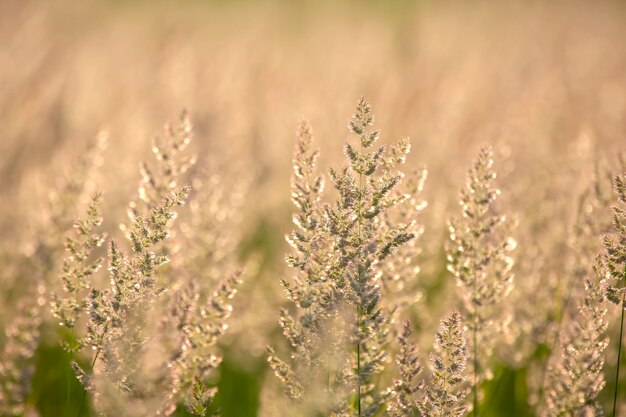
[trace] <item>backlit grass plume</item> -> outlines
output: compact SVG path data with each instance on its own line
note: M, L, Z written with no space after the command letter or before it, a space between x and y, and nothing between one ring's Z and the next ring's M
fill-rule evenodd
M620 328L618 353L613 406L613 416L616 415L618 405L617 400L618 395L619 379L624 317L624 311L626 308L626 288L624 284L626 281L626 173L615 177L614 182L614 187L618 202L618 204L612 207L613 217L613 228L612 233L604 237L604 244L606 251L606 263L609 276L609 284L607 288L606 296L609 301L620 306L621 310Z
M460 201L462 217L449 221L450 241L447 247L448 269L453 273L462 292L465 308L463 314L463 318L471 333L471 350L473 379L474 413L478 416L478 385L482 377L488 370L486 361L491 355L499 332L503 331L497 308L499 304L512 289L513 277L511 270L513 261L509 254L517 245L509 233L510 223L505 216L498 213L493 205L501 192L493 185L496 175L493 169L492 150L487 147L483 147L468 174L466 186L462 191Z
M32 390L31 384L34 371L34 356L40 340L40 325L49 317L42 306L51 301L53 315L66 327L73 328L80 313L86 308L85 293L90 277L100 268L100 261L91 259L91 251L102 243L103 235L94 230L100 226L100 194L96 193L91 200L87 215L83 220L75 220L86 194L92 190L95 170L99 166L106 139L104 134L100 134L96 140L90 142L81 155L68 163L69 168L49 191L45 209L38 213L41 219L34 219L35 228L29 239L32 252L28 254L26 262L16 263L17 268L10 272L11 280L3 282L17 298L12 318L8 322L5 329L6 342L0 360L0 415L19 415L35 413L34 409L25 407L28 395ZM73 336L70 341L64 341L63 346L69 350L76 350L80 345ZM65 232L73 225L75 229L74 237L64 239ZM62 275L62 287L53 279L60 271ZM68 255L63 260L63 247ZM13 255L19 260L17 250Z
M102 223L101 209L102 199L101 193L97 193L92 198L85 217L76 221L74 225L74 236L66 239L66 247L67 255L64 261L62 278L64 295L53 293L51 306L53 316L59 320L61 325L71 330L74 335L77 320L87 307L87 300L86 296L94 285L91 281L93 276L101 267L103 258L93 258L93 251L104 242L104 234L98 230ZM72 340L64 346L71 351L81 347L80 341Z
M624 281L626 281L626 174L614 178L614 187L618 202L618 205L612 207L613 219L613 226L612 235L607 235L604 239L604 244L607 254L607 266L610 277L610 283L607 289L607 298L613 303L623 305L626 297L626 291L624 288Z
M91 362L91 369L83 369L75 361L73 365L82 383L96 395L96 402L107 415L115 412L115 401L145 409L150 400L156 403L148 413L168 414L175 405L167 402L167 396L158 398L163 392L142 384L142 366L147 343L154 338L151 334L154 330L147 326L152 308L165 291L157 284L156 273L168 260L166 256L157 254L154 249L168 238L172 220L176 217L175 208L183 205L186 201L189 189L185 187L163 198L161 204L150 211L145 217L137 216L130 227L130 238L131 252L127 253L120 248L115 241L111 241L109 255L109 271L111 287L105 290L93 288L88 296L89 317L84 345L94 352ZM95 379L90 376L92 369L96 371ZM94 368L100 362L103 366Z
M401 312L421 299L422 294L416 287L420 270L418 259L422 252L418 238L423 235L424 229L418 222L418 217L427 206L427 202L421 198L427 176L427 170L422 168L411 172L399 185L399 196L401 200L394 210L387 211L382 216L388 230L393 231L396 224L411 225L415 238L394 249L394 256L388 257L382 264L381 282L386 296L382 301L395 315ZM403 163L410 148L409 140L403 139L399 145L391 149L394 155L390 160L395 163ZM394 164L387 164L390 171L394 169Z
M208 385L209 380L221 362L221 358L215 353L215 345L228 328L226 321L232 312L231 300L235 294L240 283L239 277L241 273L237 272L223 280L208 298L192 284L177 295L177 309L173 312L180 335L180 341L170 365L173 369L174 378L173 385L173 398L183 403L192 414L199 416L205 416L215 396L217 389Z
M605 288L607 284L604 260L598 253L601 237L609 231L611 227L609 212L612 200L611 175L604 165L596 161L589 184L578 197L576 215L569 239L572 258L563 274L557 277L554 290L544 292L551 298L542 302L551 312L544 317L540 316L533 320L551 330L545 341L552 354L547 363L541 367L540 380L536 387L540 406L545 408L545 402L550 401L552 411L569 407L574 410L579 408L576 398L586 398L592 403L595 396L581 394L579 387L558 373L568 373L562 366L583 366L580 349L574 350L577 335L583 330L577 327L593 325L589 323L589 308L601 309L603 300L592 294L600 287ZM535 293L539 292L542 284L546 285L544 277L540 276L540 281ZM604 347L597 343L599 351L597 360L601 360ZM598 331L595 342L603 333ZM605 324L598 320L598 327ZM546 398L547 390L552 398ZM529 306L532 313L536 308Z
M419 411L423 417L437 417L442 416L461 417L466 415L465 394L466 390L464 386L466 382L465 371L467 355L465 327L460 313L454 311L451 316L442 321L436 340L435 349L430 358L431 365L432 379L425 389L424 395L419 404Z
M76 219L80 214L78 209L90 195L95 193L94 186L94 179L97 169L102 163L103 154L107 144L107 137L106 133L100 133L94 140L90 141L86 149L81 149L82 153L68 163L69 167L68 171L62 175L50 189L47 204L43 221L38 231L37 236L36 258L41 262L41 268L54 277L57 272L56 263L62 260L64 247L62 238L67 230L72 227Z
M597 396L606 383L602 370L604 363L604 352L609 342L605 334L608 324L605 318L607 311L605 306L607 277L603 256L598 254L593 273L585 279L585 288L584 297L578 305L578 313L561 335L561 349L556 351L555 363L550 365L546 381L545 392L547 407L542 415L551 416L584 416L588 415L599 416L604 415L601 407L597 402Z
M284 282L288 297L293 304L294 312L284 310L281 316L281 326L292 347L292 364L282 361L270 349L270 363L278 377L284 382L288 396L299 402L315 402L320 396L327 400L326 408L315 412L329 412L333 415L374 416L383 406L387 393L376 379L387 363L391 312L383 308L381 277L385 263L394 258L398 249L416 237L419 231L413 218L395 222L384 215L410 200L410 196L397 192L396 187L404 176L398 169L410 149L408 142L402 141L386 155L384 146L374 146L379 137L379 131L370 129L374 119L369 103L361 99L349 125L357 144L347 143L343 149L349 166L338 170L330 169L330 179L339 197L333 204L321 204L323 181L315 169L317 152L311 149L312 136L310 127L304 123L299 129L294 160L295 175L292 187L292 198L298 211L294 217L296 229L288 239L296 252L286 260L296 271L292 279Z
M164 129L164 134L155 138L153 143L152 150L156 159L155 163L142 162L140 170L141 180L138 191L138 199L130 203L129 214L131 221L137 216L161 203L163 197L180 188L179 183L185 173L195 162L195 157L187 155L185 151L191 142L192 134L192 127L191 122L185 110L180 115L177 125L167 124Z
M74 325L76 314L85 303L88 307L86 331L79 345L93 351L89 368L82 367L75 361L72 365L85 388L92 392L96 409L104 415L123 414L148 416L171 415L179 405L184 405L192 414L206 416L216 392L214 385L215 371L221 361L215 345L227 328L226 321L232 310L230 303L239 283L239 273L217 251L226 250L219 245L219 230L214 226L216 219L206 219L202 216L219 216L221 209L209 206L218 202L213 197L220 190L207 190L196 204L209 210L193 210L191 222L195 226L178 242L189 246L188 259L178 260L173 268L165 268L171 257L179 256L172 244L172 227L179 207L187 203L190 187L177 187L181 176L191 162L178 154L189 144L191 133L190 122L184 114L177 129L167 129L165 145L154 149L159 167L154 174L143 164L138 203L131 203L129 214L130 222L125 228L129 249L111 239L108 256L110 287L105 289L91 287L86 299L80 299L78 293L88 286L85 278L96 271L98 263L83 265L87 256L76 256L76 252L87 254L102 238L92 237L92 229L102 221L96 208L97 198L89 212L87 220L78 222L79 237L69 246L72 256L64 278L70 298L59 304L55 311L67 326ZM216 233L211 237L202 235Z
M110 287L104 290L90 281L99 268L102 260L91 260L91 252L104 241L104 236L95 230L102 222L100 211L101 196L94 196L85 218L76 222L76 237L68 238L66 246L69 254L65 262L62 278L66 296L55 295L52 305L53 313L65 327L72 328L73 339L69 344L69 351L84 349L93 352L88 369L73 361L72 365L80 381L94 396L96 408L105 415L120 413L120 407L134 410L135 415L167 415L174 411L180 398L172 372L167 370L168 356L156 353L166 349L161 328L167 328L168 319L160 325L157 311L167 304L168 290L156 275L169 260L170 251L164 244L170 238L172 223L177 214L176 209L186 203L190 187L177 187L178 176L185 170L175 155L189 143L190 127L187 119L183 116L179 130L171 130L166 145L154 149L162 168L153 175L144 163L139 195L142 205L131 203L130 224L125 228L130 252L120 246L112 239L108 248ZM219 319L227 308L221 298L230 296L228 290L217 291L211 306L217 327L221 326ZM85 330L74 329L78 322L86 322ZM79 319L82 312L87 314L86 319ZM180 327L181 337L173 339L182 340L183 329ZM202 310L193 319L200 319ZM83 395L80 405L82 407L85 399Z
M399 377L395 380L389 392L389 397L386 408L387 414L391 417L404 417L413 415L418 408L417 394L421 392L424 385L421 379L422 366L420 365L416 347L412 343L410 339L412 331L411 324L408 320L403 326L398 339L400 350L396 358L396 362L399 372Z
M232 311L232 300L241 283L242 270L238 267L237 251L241 238L241 213L244 195L242 183L233 184L227 189L222 182L224 178L219 172L207 169L193 179L194 193L190 199L188 216L180 228L181 232L177 241L182 250L180 255L173 254L173 261L169 268L168 274L176 278L171 284L169 299L169 312L171 319L166 321L166 333L175 334L168 342L170 360L168 366L171 370L172 386L171 395L175 401L186 406L188 411L199 416L206 416L217 392L215 385L218 367L222 361L217 344L229 327L227 321ZM191 136L190 125L187 121L180 130ZM190 164L194 158L187 158L186 166Z

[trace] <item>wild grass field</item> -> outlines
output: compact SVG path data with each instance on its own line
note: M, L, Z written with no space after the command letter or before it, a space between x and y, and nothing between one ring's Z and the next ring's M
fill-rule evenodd
M0 416L79 417L83 416L360 417L626 416L626 352L622 352L626 266L626 4L619 1L523 1L345 0L33 1L0 1L0 341Z

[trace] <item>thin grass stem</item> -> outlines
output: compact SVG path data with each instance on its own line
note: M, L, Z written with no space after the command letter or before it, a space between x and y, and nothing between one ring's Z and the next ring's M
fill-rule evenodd
M618 351L617 362L617 368L616 372L614 393L613 404L613 411L612 416L615 417L617 412L617 401L619 380L620 366L621 359L622 341L623 331L624 315L624 311L626 307L624 297L622 297L621 311L620 330Z

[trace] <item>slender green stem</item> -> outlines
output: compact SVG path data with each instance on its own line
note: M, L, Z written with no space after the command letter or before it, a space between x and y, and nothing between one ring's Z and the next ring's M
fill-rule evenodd
M67 350L66 353L68 357L68 364L72 359L72 353L76 342L75 327L72 327L72 330L70 342L71 344ZM70 403L72 387L71 380L71 376L68 372L66 375L66 384L67 388L66 395L66 407L68 407Z
M361 309L359 304L357 302L357 344L356 348L357 362L357 413L358 417L361 417L361 386L360 382L361 370L361 358L360 345ZM358 279L360 280L361 268L361 227L362 217L361 213L362 207L363 181L363 174L359 172L359 191L357 211L358 219L358 239L359 251L358 258L359 260L357 268ZM361 154L363 151L363 145L361 140L360 142L360 146Z
M473 398L474 416L478 417L478 397L477 393L478 387L478 368L477 345L477 312L475 307L474 315L473 338L473 371L474 375L473 392Z
M549 355L555 350L555 346L557 345L563 324L565 314L568 310L573 286L569 285L564 301L561 303L557 301L555 314L557 326L552 339L548 344ZM547 375L548 363L548 361L542 369L540 392L539 399L537 404L541 405L545 394L545 387ZM557 296L560 302L561 286L561 278L559 275L557 285Z
M77 417L79 417L83 407L84 402L86 397L87 391L86 386L85 389L81 398L81 400L77 414ZM98 349L92 361L90 366L91 372L92 372L100 352L100 349Z
M500 391L503 385L503 374L501 373L498 377L495 387L490 392L489 396L484 403L482 408L483 412L489 414L488 412L491 408L494 403L494 399L497 399Z
M477 286L476 277L474 277L472 288L473 290L473 299L472 301L474 309L473 310L473 327L472 331L473 339L473 385L472 389L473 393L473 416L478 417L478 367L477 344L478 313L477 295Z
M87 388L86 386L83 392L76 417L79 417L81 413L86 396L87 392ZM100 351L99 347L96 351L95 355L91 363L90 370L90 372L92 372L100 352Z
M361 417L361 400L360 379L361 370L360 361L361 363L360 356L361 356L360 351L360 341L357 341L356 351L357 359L357 408L358 416ZM361 307L357 306L357 331L360 332L360 308ZM357 337L358 339L358 334Z
M620 364L621 359L622 341L623 330L624 318L624 309L626 308L625 301L623 295L621 306L621 313L620 330L618 351L617 364L617 368L616 372L614 394L613 407L613 411L612 416L615 417L617 410L617 401L619 380Z
M101 351L103 340L106 335L108 331L109 322L107 321L104 326L102 334L99 336L98 347L91 363L89 373L93 374L94 367L97 360ZM81 399L76 417L79 417L83 407L85 400L87 392L87 387L85 387Z

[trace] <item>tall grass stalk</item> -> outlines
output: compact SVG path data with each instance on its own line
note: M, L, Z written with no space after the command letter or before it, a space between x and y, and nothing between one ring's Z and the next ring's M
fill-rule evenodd
M613 223L613 228L612 233L605 235L603 241L606 252L606 263L611 282L607 289L607 299L621 307L620 331L617 362L613 404L613 416L616 416L617 410L617 401L622 344L624 314L624 310L626 306L626 287L623 286L626 281L626 168L624 173L614 178L614 190L617 197L617 205L612 207Z
M77 417L79 417L82 411L85 401L87 393L87 387L85 387L83 391L76 416ZM98 348L95 353L94 357L90 365L89 373L91 374L93 373L93 369L100 353L100 348Z
M473 393L473 412L475 417L478 417L479 413L478 404L478 351L477 328L478 324L477 319L477 315L474 311L473 323L474 322L472 331L473 337L473 385L472 389ZM476 282L474 282L474 298L476 299L477 295Z
M357 379L356 377L357 385L357 413L358 417L361 417L361 385L360 380L361 376L361 348L360 339L357 337L356 355L357 353ZM358 219L358 240L361 244L362 211L363 181L363 176L362 172L359 172L358 205L357 213ZM356 310L357 318L357 332L360 332L361 320L361 306L357 304ZM360 272L362 259L361 258L361 254L359 254L358 266L357 267ZM364 152L362 141L359 141L360 154Z
M516 242L510 235L512 224L505 215L499 214L496 208L496 201L501 191L493 186L496 175L493 169L493 155L490 147L483 147L468 173L465 187L462 189L460 198L461 216L449 220L449 230L450 240L446 246L449 271L454 275L461 290L464 305L463 320L472 333L472 369L473 415L477 417L479 413L479 385L482 378L490 371L486 362L490 358L499 339L506 331L506 323L500 316L501 304L513 287L512 259L508 254L516 248Z
M624 298L623 297L621 308L620 331L618 341L619 345L618 346L617 367L616 371L614 392L613 401L613 409L612 416L615 417L617 412L617 403L619 380L620 368L622 345L623 328L624 320L624 311L626 307Z

